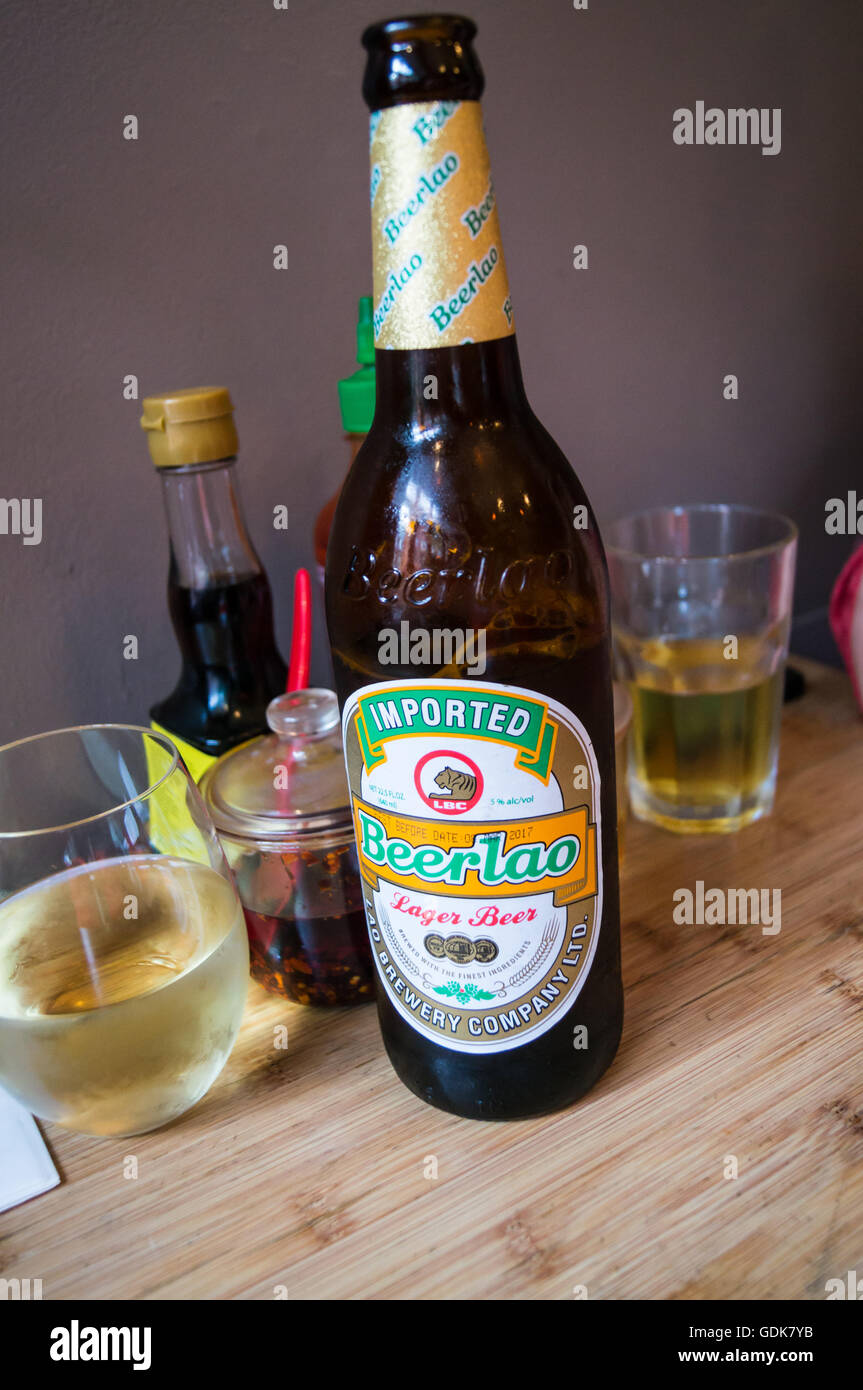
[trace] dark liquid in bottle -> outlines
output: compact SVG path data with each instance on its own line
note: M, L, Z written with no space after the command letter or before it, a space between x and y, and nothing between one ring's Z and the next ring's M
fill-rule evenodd
M266 707L270 700L284 690L288 673L275 645L271 591L263 572L197 589L180 586L172 570L168 587L169 609L184 661L180 680L171 695L151 708L151 717L177 736L214 757L267 730Z

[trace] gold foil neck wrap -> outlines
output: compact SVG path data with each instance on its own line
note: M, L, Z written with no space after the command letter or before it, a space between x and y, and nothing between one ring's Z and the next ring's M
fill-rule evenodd
M495 198L479 102L438 102L404 104L372 114L370 129L372 232L374 268L373 332L377 349L415 349L457 345L505 337L515 332Z

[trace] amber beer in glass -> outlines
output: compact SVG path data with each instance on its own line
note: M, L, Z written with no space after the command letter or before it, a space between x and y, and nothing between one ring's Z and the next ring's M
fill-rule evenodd
M702 504L652 509L614 522L607 533L617 664L633 700L628 790L635 816L681 834L734 832L771 812L775 793L785 667L792 615L797 529L786 517L748 507L722 504Z
M504 1120L552 1111L575 1101L609 1067L622 1027L613 716L606 564L596 521L573 469L531 411L523 389L496 204L478 103L485 83L471 43L477 30L468 18L437 16L376 24L363 35L368 59L363 91L371 111L371 172L377 396L374 423L346 479L327 554L327 609L383 1039L398 1077L424 1101L464 1116Z

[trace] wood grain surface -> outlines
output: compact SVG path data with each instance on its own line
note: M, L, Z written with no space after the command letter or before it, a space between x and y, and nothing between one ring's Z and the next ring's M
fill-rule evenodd
M825 1298L825 1281L863 1268L863 729L845 676L798 659L808 679L807 694L784 710L779 793L772 817L731 837L680 837L629 822L623 871L623 938L626 1020L619 1056L594 1090L573 1109L539 1120L492 1124L454 1118L424 1105L399 1084L382 1050L373 1006L327 1013L280 1002L251 987L244 1028L224 1072L196 1109L164 1130L132 1140L90 1139L48 1125L43 1128L63 1179L60 1187L0 1216L0 1275L42 1279L44 1298L274 1298L281 1285L290 1299L346 1298L571 1299L582 1285L590 1298ZM698 880L708 887L781 888L781 930L674 925L672 893ZM274 1030L282 1023L290 1030L287 1051L274 1048ZM123 1176L129 1155L137 1157L138 1177ZM739 1176L724 1176L734 1155Z

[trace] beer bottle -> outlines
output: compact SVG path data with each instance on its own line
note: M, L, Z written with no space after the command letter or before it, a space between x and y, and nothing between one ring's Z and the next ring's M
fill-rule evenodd
M615 1056L622 1026L613 716L606 564L596 521L573 469L529 408L522 382L497 212L479 106L484 80L471 43L477 28L465 17L435 16L390 21L367 28L364 95L371 110L371 174L377 398L373 425L343 488L327 550L327 610L366 911L376 968L379 1018L386 1049L400 1080L429 1103L467 1117L514 1118L549 1112L573 1102L597 1080Z
M217 757L239 744L268 731L266 709L270 699L284 691L288 672L275 643L270 584L245 527L235 476L238 444L230 395L223 387L179 390L143 399L142 427L146 431L152 459L161 477L170 541L168 608L183 659L177 687L150 710L152 727L166 731L178 745L191 774L198 780Z

